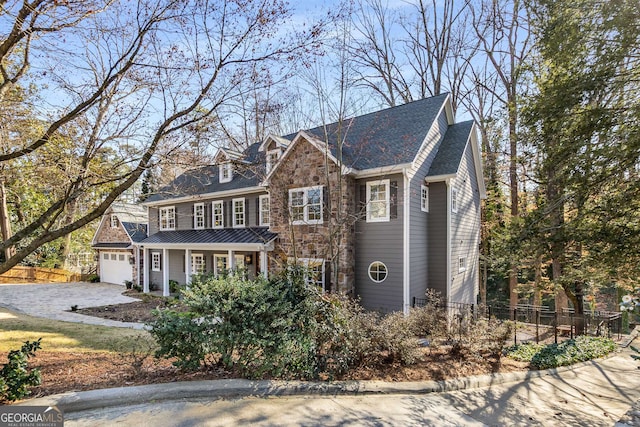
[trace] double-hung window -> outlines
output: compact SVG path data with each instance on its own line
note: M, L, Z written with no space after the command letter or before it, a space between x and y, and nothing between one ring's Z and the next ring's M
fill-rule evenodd
M273 168L277 162L279 158L281 153L280 149L273 149L275 150L270 150L267 152L266 161L266 172L269 173Z
M297 265L304 268L304 277L308 286L315 286L325 292L325 259L303 258L297 258ZM291 257L288 261L291 265L295 265L296 261Z
M159 208L159 227L161 231L170 230L175 230L176 224L175 211L175 207L172 206L170 207Z
M119 224L117 215L113 214L110 217L110 224L111 228L117 228Z
M161 256L160 252L152 252L151 255L151 263L152 271L161 271Z
M376 222L389 221L390 217L390 180L384 180L367 182L366 186L367 208L367 222Z
M269 195L261 195L259 198L259 226L269 226L270 220L270 200Z
M194 229L204 229L205 227L205 208L204 203L196 203L193 208L194 210L194 223L193 225Z
M245 221L245 198L232 199L233 207L233 227L238 228L245 227L246 222Z
M291 219L291 224L321 224L323 221L323 186L312 187L293 189L289 190L289 203Z
M232 163L228 162L224 163L219 166L219 182L222 183L226 183L231 181L233 177L233 167Z
M213 201L212 204L212 228L224 228L224 206L223 201Z
M192 274L200 274L204 273L206 268L204 255L200 253L192 253L191 256L191 265L192 271L191 269Z

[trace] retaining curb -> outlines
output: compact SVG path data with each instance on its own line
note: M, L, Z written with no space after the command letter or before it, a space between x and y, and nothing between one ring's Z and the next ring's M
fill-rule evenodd
M596 362L592 360L568 366L544 370L490 374L440 381L403 382L363 381L323 382L252 380L237 379L194 381L189 381L103 389L79 392L70 392L32 399L15 404L19 406L54 406L66 413L70 413L109 407L124 406L171 400L205 398L226 398L305 395L334 396L343 395L406 394L426 394L484 387L532 379L580 368Z

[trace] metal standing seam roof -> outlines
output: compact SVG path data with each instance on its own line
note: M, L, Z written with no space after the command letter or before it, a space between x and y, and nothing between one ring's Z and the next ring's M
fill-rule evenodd
M93 245L92 244L92 248L97 249L127 249L131 247L131 243L129 242L126 243L122 242L107 242L103 243L97 243Z
M161 231L152 235L140 242L141 245L148 244L265 244L275 239L278 235L269 231L267 227L249 227L240 229L209 229L187 230Z

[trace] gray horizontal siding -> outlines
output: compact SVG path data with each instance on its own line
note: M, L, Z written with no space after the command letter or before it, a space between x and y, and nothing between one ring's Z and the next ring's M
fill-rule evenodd
M447 188L445 182L435 182L429 184L429 196L430 200L429 209L428 236L428 262L429 266L428 275L428 287L437 291L445 298L447 297L447 222L446 218L447 214Z
M368 223L363 219L358 221L356 225L355 265L356 291L364 307L371 310L390 311L402 310L403 281L403 177L400 173L385 177L378 177L374 179L365 179L357 181L356 186L365 185L367 181L373 181L381 179L387 179L398 183L397 204L397 217L387 222L374 222ZM375 283L368 276L368 266L375 261L383 262L387 266L388 274L386 280L381 283Z

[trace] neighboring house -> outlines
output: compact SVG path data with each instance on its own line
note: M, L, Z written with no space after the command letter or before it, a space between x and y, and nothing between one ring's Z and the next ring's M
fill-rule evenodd
M104 214L92 241L92 246L98 253L98 274L102 282L118 284L123 284L126 280L139 285L142 281L142 254L138 244L147 237L147 225L148 219L146 209L137 205L121 203L114 203Z
M474 122L455 123L449 95L441 95L286 136L271 136L261 143L255 143L242 153L225 149L219 150L215 165L186 173L146 201L149 215L149 237L140 243L144 248L145 291L151 282L160 285L168 295L169 280L187 283L195 272L218 273L242 266L250 276L278 271L293 262L309 267L308 281L327 291L339 291L358 296L365 308L387 311L408 310L414 297L423 298L428 288L437 289L447 301L476 302L478 283L480 200L486 197L479 149Z

